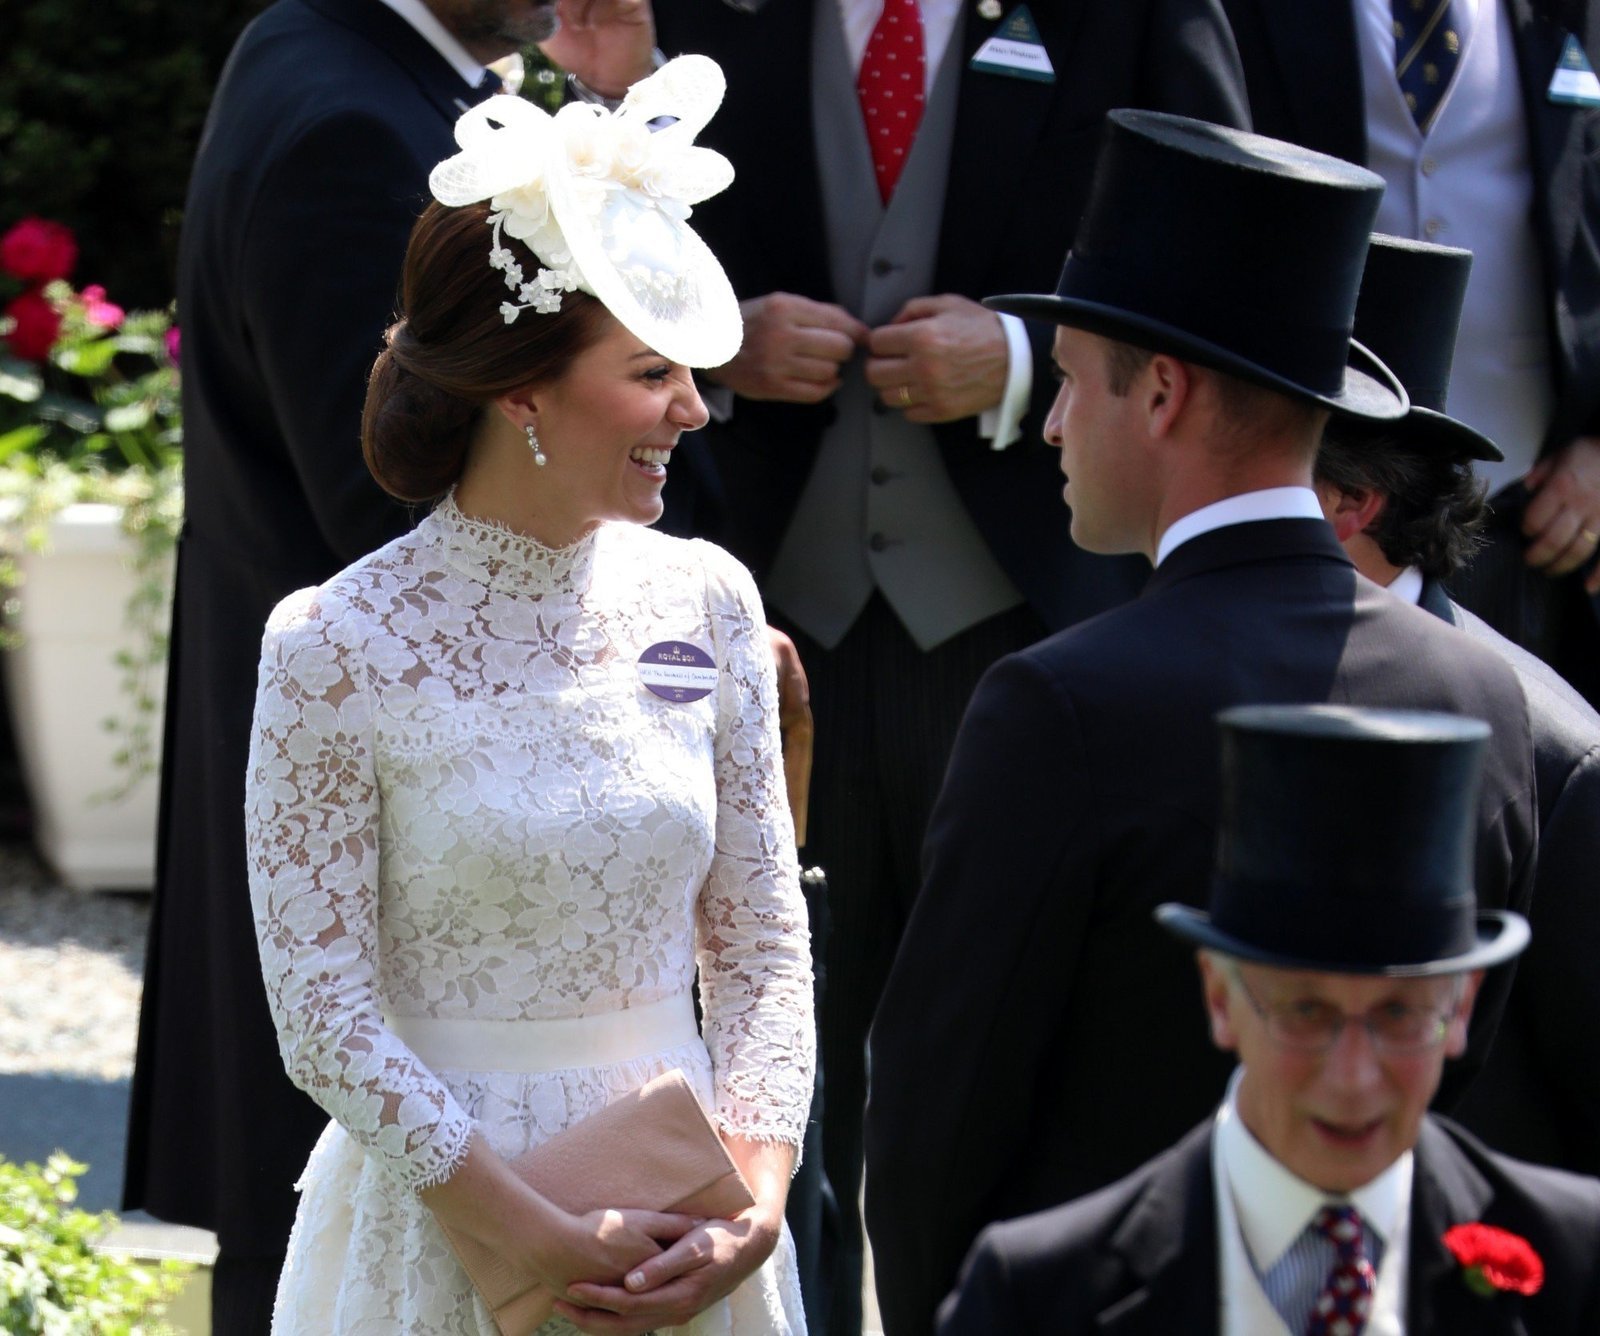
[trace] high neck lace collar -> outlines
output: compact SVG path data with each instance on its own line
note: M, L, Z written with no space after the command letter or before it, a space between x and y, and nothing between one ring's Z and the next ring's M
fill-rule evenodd
M583 593L588 589L599 528L569 546L553 549L531 536L519 533L497 522L469 517L461 512L452 493L417 527L424 539L438 543L450 565L494 590L525 593Z

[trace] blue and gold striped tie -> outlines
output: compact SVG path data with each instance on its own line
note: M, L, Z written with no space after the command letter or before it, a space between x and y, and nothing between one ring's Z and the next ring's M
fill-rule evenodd
M1392 0L1397 78L1408 108L1422 133L1427 133L1455 74L1462 47L1461 32L1454 0Z

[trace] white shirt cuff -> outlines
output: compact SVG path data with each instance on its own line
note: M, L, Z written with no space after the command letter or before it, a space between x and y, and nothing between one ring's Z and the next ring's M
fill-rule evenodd
M1002 450L1021 436L1021 423L1030 402L1033 366L1031 345L1022 319L1014 315L1001 313L999 317L1008 342L1008 372L1000 404L979 413L978 431L981 438L991 440L991 449Z

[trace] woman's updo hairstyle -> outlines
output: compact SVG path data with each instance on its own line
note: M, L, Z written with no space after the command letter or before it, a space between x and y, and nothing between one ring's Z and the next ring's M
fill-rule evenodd
M527 313L508 325L498 309L507 297L503 274L489 265L491 241L487 202L449 208L432 201L413 229L404 262L401 319L390 327L369 379L362 422L362 448L369 469L385 491L406 502L437 499L460 479L471 441L487 405L503 394L555 381L603 332L608 313L597 299L578 290L564 293L559 311L547 314ZM537 263L530 253L523 262L530 267Z

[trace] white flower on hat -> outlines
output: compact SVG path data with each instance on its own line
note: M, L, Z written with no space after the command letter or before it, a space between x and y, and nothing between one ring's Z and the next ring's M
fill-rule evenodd
M661 355L688 365L718 366L736 353L743 334L736 299L718 261L687 223L692 206L728 187L734 174L725 157L692 142L722 100L726 82L719 67L705 56L678 57L632 88L614 113L589 103L570 103L552 116L518 97L494 96L466 112L455 126L459 153L435 167L429 185L439 202L453 207L487 200L492 237L489 259L517 300L501 303L500 314L510 324L523 310L558 311L562 292L580 289L600 299L616 318ZM541 265L531 284L503 238L521 241Z

